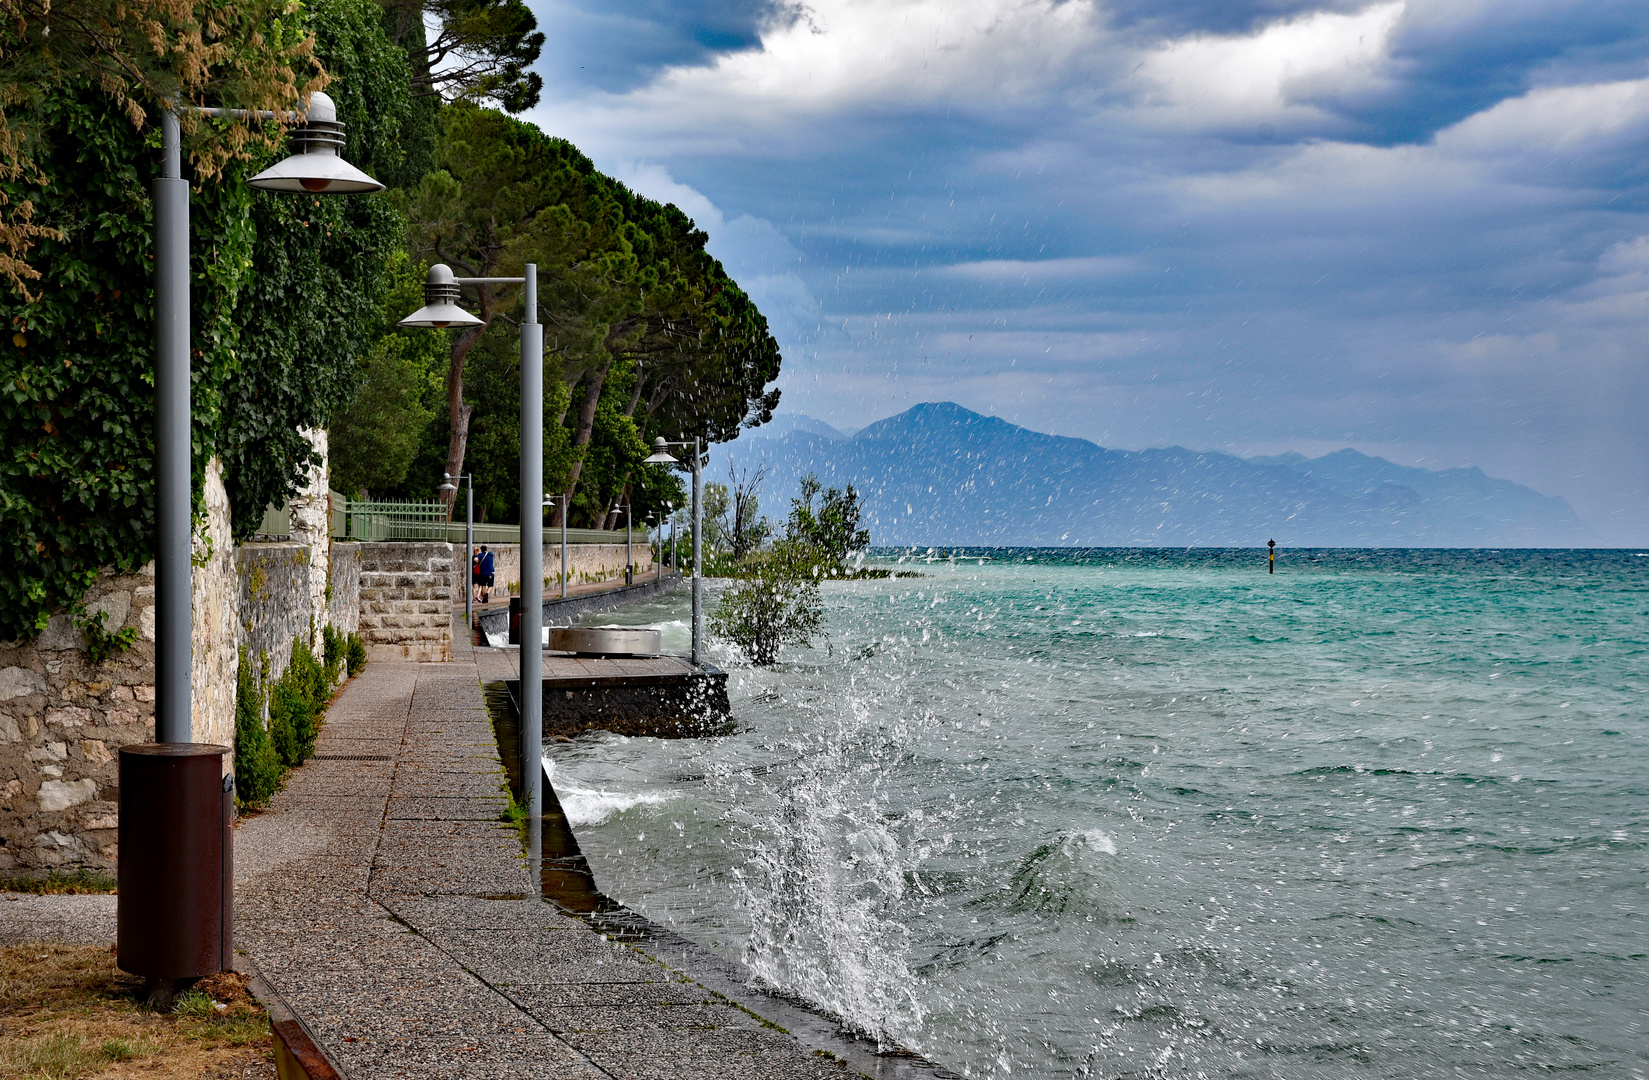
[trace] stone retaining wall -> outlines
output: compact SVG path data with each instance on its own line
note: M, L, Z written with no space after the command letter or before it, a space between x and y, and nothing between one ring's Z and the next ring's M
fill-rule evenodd
M570 584L612 581L623 578L626 553L625 544L586 544L568 543L568 575ZM495 596L502 597L510 594L509 586L520 584L520 544L489 545L495 556ZM543 568L552 591L558 587L561 568L560 544L544 543ZM635 562L642 577L651 572L653 565L652 548L638 531L632 550ZM463 565L463 544L454 546L455 555L454 594L460 604L463 599L462 589L467 578ZM546 536L555 531L546 527Z
M32 642L0 642L0 869L39 870L62 866L113 867L116 855L119 747L154 740L155 589L153 564L134 574L103 573L86 593L82 603L87 614L105 613L104 630L112 635L128 627L137 631L133 645L95 665L86 651L89 639L72 612L58 612ZM196 541L193 583L193 738L232 746L238 609L227 496L217 460L208 465L204 494L207 525Z
M141 633L132 647L95 666L84 651L85 636L69 614L58 614L32 643L0 643L0 849L0 869L41 869L66 866L112 867L116 855L118 750L127 743L152 741L154 728L154 582L152 565L139 574L102 576L85 597L87 610L108 612L107 631L136 626Z
M293 641L299 638L313 645L312 633L318 636L320 627L314 624L315 611L311 610L313 561L310 546L297 543L248 543L237 547L240 647L245 649L252 668L271 679L278 677L289 664Z
M325 596L327 616L326 622L345 634L359 630L361 560L359 543L332 541L330 545L328 564L329 572Z
M71 612L55 614L33 642L0 642L0 870L39 871L59 867L113 868L116 858L119 747L154 740L155 589L152 564L136 574L102 573L83 599L87 613L104 612L106 631L137 630L134 645L94 665L86 651L88 639ZM329 623L346 632L357 629L361 571L360 544L336 544L322 550L319 561L310 545L295 543L232 545L221 468L209 466L205 491L207 529L196 545L193 590L193 736L195 740L233 746L238 650L245 646L254 660L267 652L272 677L287 667L293 640ZM332 569L317 585L316 562ZM439 572L443 582L451 569L443 565Z
M443 542L378 542L360 544L360 606L359 629L370 660L445 661L451 654L451 616L454 597L462 601L462 593L454 593L455 562L453 545Z

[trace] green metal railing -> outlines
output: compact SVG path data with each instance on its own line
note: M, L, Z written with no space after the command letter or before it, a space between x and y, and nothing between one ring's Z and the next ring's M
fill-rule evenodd
M411 502L357 501L351 500L345 511L349 539L363 541L446 540L449 510L439 502Z
M357 501L332 491L331 498L330 535L335 539L369 542L380 541L443 541L462 546L465 540L465 522L448 520L448 510L438 502ZM474 544L509 545L520 543L519 525L476 522L473 527ZM567 529L568 544L623 544L626 538L624 530ZM266 537L284 537L290 533L290 511L287 507L267 509L257 534ZM545 526L545 544L554 545L560 538L560 529ZM644 529L636 529L632 540L639 545L650 542Z

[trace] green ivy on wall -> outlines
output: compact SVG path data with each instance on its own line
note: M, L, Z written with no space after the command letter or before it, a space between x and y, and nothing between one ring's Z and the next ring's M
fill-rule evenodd
M34 303L12 292L0 297L0 641L33 637L53 611L75 605L101 568L134 571L152 558L154 526L152 208L148 189L159 159L157 129L136 130L92 85L76 84L42 89L37 105L45 186L0 182L0 193L14 204L32 199L36 221L62 230L61 238L43 240L29 258L42 275ZM281 503L302 481L312 453L299 429L320 426L349 397L382 294L385 262L401 240L402 222L384 196L319 199L255 193L243 182L266 161L243 161L193 191L191 204L194 461L197 500L206 464L214 454L224 460L237 533L254 529L266 505ZM306 9L321 60L335 76L329 88L350 128L346 156L369 171L404 171L412 105L407 57L384 38L379 8L370 0L314 0Z

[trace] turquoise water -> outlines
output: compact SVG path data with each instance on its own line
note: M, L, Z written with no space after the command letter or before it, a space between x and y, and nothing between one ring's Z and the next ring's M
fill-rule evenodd
M555 784L602 887L612 896L749 966L758 977L969 1076L1448 1077L1579 1071L1617 1078L1649 1075L1649 709L1649 559L1630 552L1286 552L1267 576L1263 552L995 551L914 563L923 578L826 585L829 638L758 671L718 645L741 730L723 739L668 742L595 734L547 747ZM664 626L667 647L686 648L685 593L657 606L595 620Z

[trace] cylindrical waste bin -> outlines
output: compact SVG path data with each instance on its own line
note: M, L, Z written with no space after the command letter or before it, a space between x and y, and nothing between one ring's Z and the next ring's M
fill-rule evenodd
M521 643L522 600L521 596L511 596L509 600L508 617L508 644L517 645Z
M232 854L233 777L224 775L224 756L233 752L222 744L152 743L121 748L117 928L117 963L122 970L153 980L194 979L232 968L233 861Z

